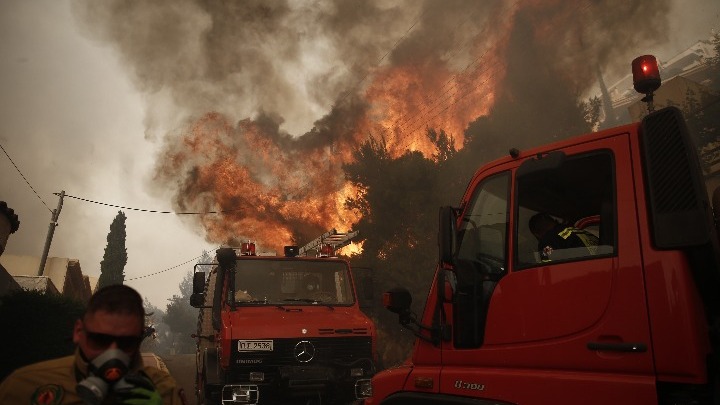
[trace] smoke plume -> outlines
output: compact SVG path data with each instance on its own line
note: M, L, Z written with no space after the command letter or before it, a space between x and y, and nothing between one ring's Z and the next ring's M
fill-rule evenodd
M476 1L456 0L338 1L253 1L231 2L190 0L140 1L117 0L100 2L81 0L73 8L89 36L115 47L135 84L147 97L146 138L164 142L152 186L172 190L178 211L225 211L221 214L197 217L210 242L226 243L248 238L259 242L262 247L278 250L285 244L304 242L331 228L347 231L360 217L342 207L345 198L356 193L343 177L341 166L352 158L352 151L369 136L384 137L393 156L416 149L431 157L433 148L425 135L426 128L443 128L462 148L467 125L481 116L497 115L510 121L539 119L537 111L523 115L528 103L546 107L571 105L595 83L595 68L614 69L612 61L632 59L629 50L644 42L650 45L664 41L670 0L592 0L569 2L560 0ZM520 104L513 116L506 116L514 103Z

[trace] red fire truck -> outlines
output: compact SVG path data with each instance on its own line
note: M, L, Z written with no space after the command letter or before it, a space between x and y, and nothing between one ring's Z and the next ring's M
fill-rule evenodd
M720 404L719 372L720 320L720 262L718 244L718 217L714 218L694 146L680 111L672 107L652 112L652 93L660 84L657 62L648 54L633 61L634 87L646 96L650 112L641 122L592 133L526 151L511 150L509 155L481 167L472 179L458 207L440 208L439 264L421 317L410 313L411 294L401 287L384 294L385 307L399 314L400 322L418 336L410 358L404 364L378 373L372 380L372 396L365 405L439 404ZM548 224L549 234L538 231L539 218ZM720 191L715 191L713 199L717 216Z
M285 257L258 255L254 243L243 243L240 249L221 248L216 251L217 263L207 277L203 271L195 271L191 305L199 308L197 364L197 396L199 404L326 404L355 402L369 395L370 379L375 372L376 354L376 332L374 324L360 309L352 273L347 261L335 257L334 251L348 242L357 233L340 233L332 230L304 247L292 246L285 247ZM312 252L317 252L313 257L306 255Z

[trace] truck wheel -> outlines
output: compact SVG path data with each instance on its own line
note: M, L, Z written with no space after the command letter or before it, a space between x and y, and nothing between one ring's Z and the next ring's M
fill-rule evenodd
M205 377L207 374L204 368L201 383L201 387L198 399L198 405L220 405L222 399L217 399L217 400L206 397L207 393L207 382Z
M197 392L196 403L198 405L220 405L220 401L216 401L208 398L206 398L206 386L207 386L205 378L205 374L203 374L200 379Z

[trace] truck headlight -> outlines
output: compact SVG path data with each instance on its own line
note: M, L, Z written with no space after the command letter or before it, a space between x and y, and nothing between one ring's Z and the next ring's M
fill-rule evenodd
M372 387L370 379L362 379L355 382L355 394L357 399L368 398L372 396Z

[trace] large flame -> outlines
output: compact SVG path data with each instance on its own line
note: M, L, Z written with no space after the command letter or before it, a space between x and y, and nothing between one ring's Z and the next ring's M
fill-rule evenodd
M456 149L462 148L464 129L470 121L488 113L494 101L497 83L502 79L504 70L501 52L505 39L503 34L477 41L465 67L454 68L437 60L429 60L421 66L412 63L379 67L363 91L361 113L344 114L338 105L335 112L349 130L342 134L336 134L319 122L311 132L296 138L281 132L277 123L268 125L268 120L243 119L234 126L228 117L216 112L207 113L192 124L182 137L183 142L175 144L166 151L158 176L161 180L184 179L178 188L177 203L181 209L223 212L201 216L200 221L210 242L231 244L246 239L256 241L262 248L281 251L284 245L303 243L330 229L349 230L360 220L360 213L345 209L345 199L357 196L358 191L343 177L342 164L352 161L352 151L371 136L384 138L391 155L397 157L408 151L418 151L431 158L436 151L426 132L428 128L439 129L454 137ZM361 252L363 245L351 245L347 254Z
M182 145L166 153L164 170L157 174L161 177L173 178L184 172L184 183L179 186L181 191L177 199L178 206L188 209L223 212L219 214L202 215L200 220L207 233L207 239L214 242L233 244L245 239L257 241L263 248L281 251L283 246L298 243L295 237L312 235L333 228L348 230L359 218L357 214L344 208L344 199L356 193L352 185L344 181L341 166L343 153L334 151L331 146L304 148L301 140L288 137L272 137L256 122L247 119L232 127L227 118L217 113L208 113L192 125L185 135Z

